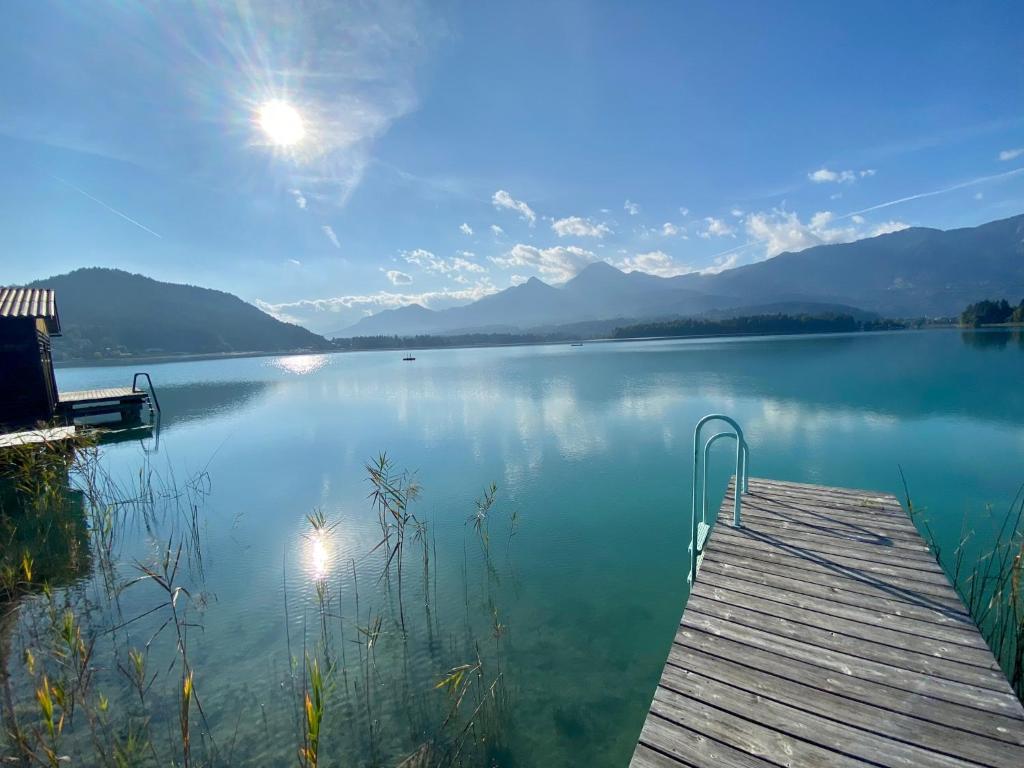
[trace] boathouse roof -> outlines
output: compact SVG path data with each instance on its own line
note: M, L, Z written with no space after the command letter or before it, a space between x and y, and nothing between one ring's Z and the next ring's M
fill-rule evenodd
M52 335L60 335L61 331L55 296L55 292L51 289L6 287L0 287L0 322L6 318L40 318L45 321L48 332Z

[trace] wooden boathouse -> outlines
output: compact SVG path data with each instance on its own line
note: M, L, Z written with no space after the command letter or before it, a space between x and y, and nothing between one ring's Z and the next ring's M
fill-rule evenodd
M0 425L13 427L33 424L52 419L58 404L58 394L51 353L51 338L62 334L54 292L48 289L2 287L0 291L0 401Z
M898 500L890 494L747 477L747 449L740 428L730 419L712 416L736 427L716 435L737 440L736 469L715 525L707 517L697 465L707 466L708 452L695 432L691 588L631 761L632 768L726 767L741 768L968 766L1024 767L1024 710L964 604Z
M3 287L0 291L0 434L6 435L7 442L22 440L24 434L16 431L60 421L70 426L80 418L113 416L123 424L136 425L140 423L142 410L147 407L152 418L159 417L159 404L149 373L141 372L134 374L132 385L89 390L59 392L54 374L51 339L61 335L61 325L54 291L50 289ZM51 430L52 435L66 435L67 431ZM147 388L143 389L139 384L144 378Z

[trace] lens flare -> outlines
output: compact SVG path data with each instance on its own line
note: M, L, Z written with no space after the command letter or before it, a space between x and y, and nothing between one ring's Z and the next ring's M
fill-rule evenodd
M297 110L289 104L280 100L271 100L259 106L257 118L259 126L267 138L272 144L282 147L289 147L298 144L305 137L305 127L303 119Z

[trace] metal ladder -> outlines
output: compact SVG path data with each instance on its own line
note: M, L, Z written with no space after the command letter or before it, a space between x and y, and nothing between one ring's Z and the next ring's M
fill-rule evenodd
M145 377L148 387L148 395L151 414L155 414L158 419L161 413L159 403L153 383L148 372L136 372L133 377L132 388L132 392L147 392L138 386L138 382L141 377Z
M690 566L687 583L693 585L704 556L704 549L711 531L707 518L707 465L711 446L720 439L731 438L736 440L735 490L732 526L741 528L741 496L748 491L748 478L749 449L740 426L733 418L720 414L709 414L698 421L694 429L693 446L693 459L691 518ZM702 432L704 425L712 421L722 421L732 429L713 434L701 445ZM701 498L700 518L697 513L698 486Z

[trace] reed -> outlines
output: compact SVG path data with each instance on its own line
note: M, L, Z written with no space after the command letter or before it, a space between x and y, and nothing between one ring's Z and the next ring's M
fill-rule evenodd
M284 567L285 633L293 694L252 707L222 689L235 684L233 671L205 668L189 637L202 628L206 563L202 507L211 487L206 471L188 480L155 471L146 458L133 475L115 480L101 465L101 451L84 442L79 452L31 451L8 467L9 496L0 497L0 680L3 689L4 737L0 737L0 762L23 765L194 766L248 764L252 754L235 755L236 736L258 723L277 760L283 751L304 766L339 765L349 750L359 749L360 759L373 765L444 766L490 764L508 716L502 657L507 628L499 594L492 592L493 566L484 575L478 562L455 569L446 569L438 539L449 534L412 510L421 490L411 473L398 470L386 453L369 463L371 509L382 529L381 544L352 558L351 568L298 585ZM476 534L487 553L496 530L497 488L491 483L475 506ZM298 605L318 611L319 621L301 629L303 649L292 651L295 596L310 587ZM447 593L465 591L466 624L437 604L438 580ZM376 588L358 584L362 568L378 547L385 552L384 568ZM307 515L308 537L328 537L338 523L318 508ZM474 658L457 682L437 688L438 670L455 670L465 658ZM425 611L404 612L404 597L422 588ZM282 740L274 729L287 722L289 707L294 707L293 734ZM6 673L14 658L22 659L14 682ZM130 556L138 540L145 541L148 555ZM515 513L509 519L509 542L519 525ZM217 733L227 719L230 723L223 739ZM344 651L354 641L359 656Z
M489 553L490 538L489 533L489 514L495 502L497 494L497 485L492 482L484 491L483 495L474 502L476 508L466 521L472 525L480 541L485 553Z
M325 687L324 678L318 661L307 654L305 658L306 680L303 709L305 726L303 736L303 745L299 751L300 764L306 768L317 768L319 761L320 735L325 711Z
M984 543L979 542L975 523L969 514L963 518L959 542L951 549L943 550L938 544L924 510L915 507L901 469L906 507L913 521L923 529L936 560L950 579L1001 667L1016 695L1024 704L1024 488L1018 491L991 539ZM980 554L972 554L980 548Z
M380 453L375 461L368 462L365 466L371 486L370 500L377 513L383 536L376 548L383 547L386 558L382 578L389 579L392 567L396 569L399 614L402 632L406 630L403 597L403 558L407 527L410 521L415 522L415 518L409 511L409 505L419 497L420 487L409 472L396 472L393 463L385 453Z

